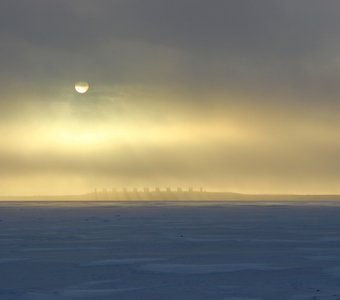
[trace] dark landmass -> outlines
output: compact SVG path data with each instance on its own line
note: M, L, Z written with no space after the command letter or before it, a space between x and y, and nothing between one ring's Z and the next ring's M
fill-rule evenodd
M76 195L44 195L22 196L0 196L0 201L83 201L340 201L340 195L315 195L275 194L245 194L225 192L188 191L136 191L115 192L111 191L102 191L98 192Z

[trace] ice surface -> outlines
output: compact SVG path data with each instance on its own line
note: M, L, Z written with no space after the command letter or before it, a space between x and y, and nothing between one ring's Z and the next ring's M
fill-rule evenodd
M340 299L340 207L339 203L275 203L179 203L158 202L154 203L0 203L0 300L70 300L74 299L95 300L211 300L257 300Z
M250 263L246 264L205 264L207 265L194 264L149 264L142 266L143 271L144 270L156 272L172 273L193 274L216 273L221 273L241 271L249 270L264 271L270 271L284 269L286 268L269 266L262 264L257 264Z
M133 264L147 262L154 261L158 261L163 259L151 258L123 258L121 259L113 259L101 260L83 264L83 266L103 266L120 265Z
M258 299L252 298L239 297L235 297L234 296L225 298L223 299L227 300L256 300Z

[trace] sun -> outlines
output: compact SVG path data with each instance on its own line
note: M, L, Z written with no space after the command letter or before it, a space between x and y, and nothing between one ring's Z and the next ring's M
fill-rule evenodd
M75 90L79 93L81 94L85 94L89 90L90 86L88 82L76 82L75 86Z

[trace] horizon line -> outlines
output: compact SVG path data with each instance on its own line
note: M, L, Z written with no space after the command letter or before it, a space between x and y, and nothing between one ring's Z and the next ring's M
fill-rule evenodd
M149 190L127 190L116 191L105 189L102 190L84 193L72 194L46 194L18 195L0 195L0 201L9 200L29 200L33 201L36 199L43 200L70 201L74 200L81 201L146 201L160 201L164 200L171 201L196 201L209 201L218 200L222 201L255 200L264 200L268 201L273 200L299 200L303 199L310 200L315 200L318 198L323 197L340 200L340 193L336 194L286 193L244 193L225 191L214 191L186 189L178 190L157 189ZM145 196L141 198L137 196Z

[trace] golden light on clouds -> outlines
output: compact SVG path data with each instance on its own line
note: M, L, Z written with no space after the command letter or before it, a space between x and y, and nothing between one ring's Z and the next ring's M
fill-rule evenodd
M251 193L340 193L340 127L339 110L340 89L339 54L340 36L339 1L329 1L326 6L322 1L260 1L253 6L253 1L161 1L99 1L83 0L80 9L69 1L27 1L32 3L5 0L0 2L0 12L4 12L0 34L3 53L0 57L0 194L73 193L87 192L95 187L154 186L202 186L207 189Z
M181 89L173 90L121 86L109 88L97 88L96 92L79 101L74 94L50 97L49 100L25 97L25 105L20 108L20 116L0 120L0 158L2 162L0 188L4 194L67 193L80 193L90 191L95 187L190 186L202 186L210 190L242 192L247 193L335 193L337 189L336 179L338 175L337 167L333 162L340 145L335 134L339 122L336 116L327 115L327 127L317 109L306 113L303 107L296 106L293 111L289 105L279 107L253 95L214 91L203 95L187 93ZM302 120L300 111L304 111Z

